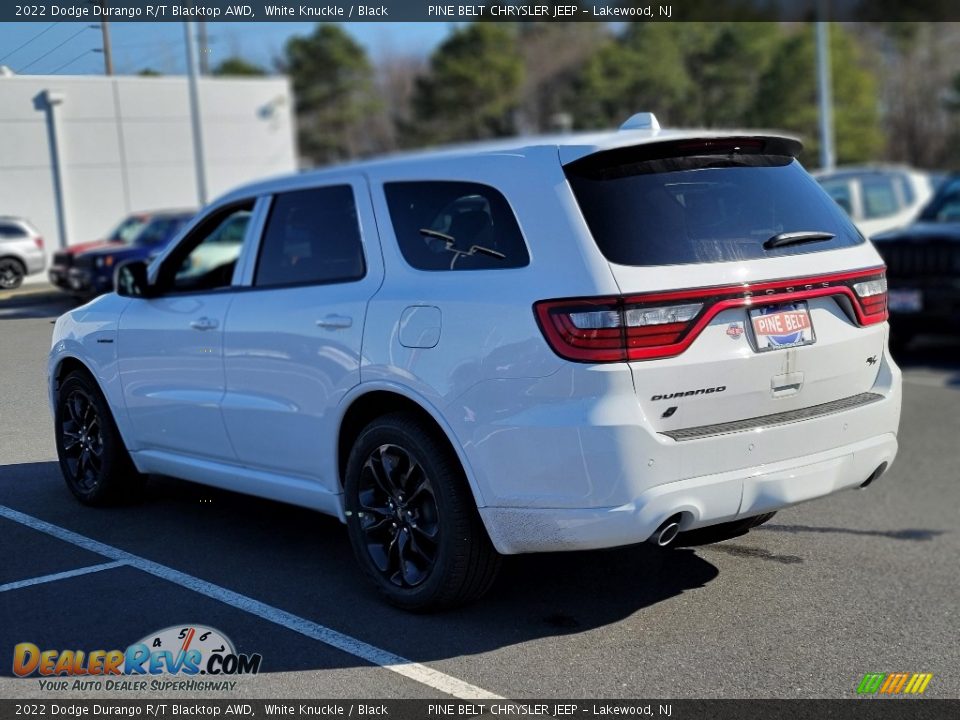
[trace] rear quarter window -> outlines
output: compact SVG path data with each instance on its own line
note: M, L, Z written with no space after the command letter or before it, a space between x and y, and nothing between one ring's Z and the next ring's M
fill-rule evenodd
M593 237L607 260L622 265L652 266L735 261L823 251L852 246L865 242L844 211L789 154L769 154L763 142L745 141L669 144L646 149L642 146L589 157L566 166L566 175ZM778 234L806 231L833 234L830 240L765 248L764 244Z
M384 189L392 223L401 253L408 264L419 270L438 271L487 270L523 267L529 264L529 254L515 217L505 197L493 187L475 183L443 181L386 183Z

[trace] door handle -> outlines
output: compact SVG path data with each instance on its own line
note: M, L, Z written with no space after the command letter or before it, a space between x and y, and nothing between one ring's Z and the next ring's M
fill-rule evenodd
M326 329L344 329L352 326L352 318L348 316L330 314L316 321L317 326Z
M202 331L207 330L216 329L219 324L217 320L207 317L201 317L190 322L191 328Z

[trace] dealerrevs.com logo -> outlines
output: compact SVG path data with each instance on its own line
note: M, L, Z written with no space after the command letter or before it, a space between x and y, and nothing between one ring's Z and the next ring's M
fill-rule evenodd
M13 673L19 677L38 676L48 678L67 676L219 676L253 675L259 673L262 655L238 653L230 639L215 629L199 625L170 626L147 636L123 650L42 649L34 643L22 642L13 647ZM149 689L229 689L233 683L206 682L178 683L154 683ZM85 685L82 689L147 689L147 682L125 683L107 681L110 687L94 688ZM57 683L42 683L52 689L68 689L67 681Z

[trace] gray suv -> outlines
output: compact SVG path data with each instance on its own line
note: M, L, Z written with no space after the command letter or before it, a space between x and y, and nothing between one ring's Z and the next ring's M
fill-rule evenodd
M46 262L43 240L38 231L25 219L7 216L0 216L0 290L8 290L18 288L26 275L43 272Z

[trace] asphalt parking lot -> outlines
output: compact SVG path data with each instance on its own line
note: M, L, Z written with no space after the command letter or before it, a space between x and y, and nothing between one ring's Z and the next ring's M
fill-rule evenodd
M871 487L783 511L767 526L722 544L657 551L639 547L600 552L510 557L490 597L471 607L440 615L414 616L391 609L376 599L356 568L345 533L337 521L308 511L165 478L152 478L144 503L105 511L80 507L68 493L57 468L44 370L53 318L71 303L35 287L0 300L0 697L55 697L33 679L12 678L11 652L16 643L30 641L44 648L121 648L164 627L190 623L219 628L244 652L263 654L261 674L241 678L229 696L355 698L495 695L512 698L573 697L799 697L852 698L864 672L933 672L927 697L960 698L960 512L960 342L922 338L901 360L906 372L900 455L893 469Z

